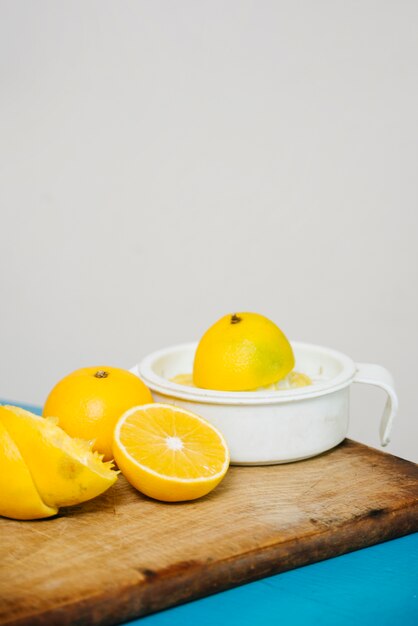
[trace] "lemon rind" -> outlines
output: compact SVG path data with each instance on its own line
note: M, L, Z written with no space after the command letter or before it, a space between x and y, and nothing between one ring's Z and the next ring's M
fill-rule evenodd
M79 462L86 467L102 477L110 480L120 472L114 469L114 465L113 461L103 461L103 455L91 449L91 442L83 439L75 438L70 437L59 425L59 419L55 417L43 417L19 407L11 405L1 405L6 409L19 414L19 413L29 417L39 422L44 430L50 430L50 434L54 436L54 444L61 448L63 452L73 457Z

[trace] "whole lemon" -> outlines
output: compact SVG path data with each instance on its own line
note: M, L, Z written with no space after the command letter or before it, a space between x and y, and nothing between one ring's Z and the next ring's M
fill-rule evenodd
M139 378L127 370L105 366L80 368L62 379L51 391L43 409L43 417L52 416L58 418L60 427L71 436L89 440L94 440L93 449L104 455L105 461L113 458L112 450L113 432L117 420L126 411L132 407L153 402L151 392Z
M295 362L292 347L284 334L272 321L260 314L244 312L231 314L224 316L208 329L199 342L195 356L193 370L193 383L200 388L227 391L246 391L270 385L285 377L293 369Z

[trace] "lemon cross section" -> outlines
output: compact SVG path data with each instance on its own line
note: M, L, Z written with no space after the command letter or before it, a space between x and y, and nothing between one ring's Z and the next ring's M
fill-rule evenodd
M69 506L83 502L95 497L109 488L117 480L117 473L112 468L112 462L102 462L100 454L92 452L89 442L72 438L61 429L53 418L44 418L17 407L9 406L0 406L0 420L17 447L30 473L42 500L47 506L54 507Z
M226 442L220 432L208 422L199 416L175 406L155 403L148 405L136 407L126 412L119 420L115 429L113 451L117 465L130 483L145 495L163 501L178 501L196 499L208 493L217 486L224 476L229 466L229 453Z
M0 515L20 520L40 519L55 515L59 510L55 507L50 507L43 502L37 490L29 470L20 453L18 448L6 428L0 420Z

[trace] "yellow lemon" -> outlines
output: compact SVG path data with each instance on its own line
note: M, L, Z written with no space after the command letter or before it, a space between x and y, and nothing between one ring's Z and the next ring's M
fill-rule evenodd
M112 456L112 443L114 426L119 417L131 407L152 402L151 392L139 378L127 370L106 366L81 368L65 377L52 389L46 401L43 411L43 415L57 417L59 421L59 425L71 436L93 441L93 449L103 454L106 460L110 460Z
M284 389L288 389L299 388L308 386L312 385L312 381L309 376L303 373L295 371L291 371L283 380L280 380L276 385L276 390Z
M17 446L0 420L0 515L20 520L40 519L57 514L58 508L48 506L43 502L37 490L29 470L22 457Z
M195 386L193 382L193 375L190 373L180 373L182 374L178 374L170 379L170 382L173 382L179 385L188 386L194 387Z
M149 497L164 501L172 502L196 499L205 495L215 488L225 475L229 465L229 452L222 434L204 419L188 411L169 405L155 404L134 408L123 415L116 425L114 437L114 456L119 468L131 484Z
M283 332L269 319L257 313L237 313L223 317L207 330L199 342L195 356L193 370L193 382L198 387L215 390L232 391L252 390L270 385L285 377L293 368L295 362L292 347Z
M93 453L90 444L86 441L73 439L56 424L53 418L44 418L14 406L1 406L0 411L0 421L15 444L29 471L41 499L46 506L54 508L78 504L95 497L107 490L117 480L117 473L112 468L112 462L104 463L97 452Z

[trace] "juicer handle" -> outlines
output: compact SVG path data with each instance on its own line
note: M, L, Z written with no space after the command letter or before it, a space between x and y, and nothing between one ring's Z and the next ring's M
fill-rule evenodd
M356 363L356 373L353 382L371 384L382 388L387 394L387 399L380 423L380 438L382 446L386 446L390 441L390 434L398 408L398 398L394 386L394 381L392 376L389 371L380 365L364 363Z

